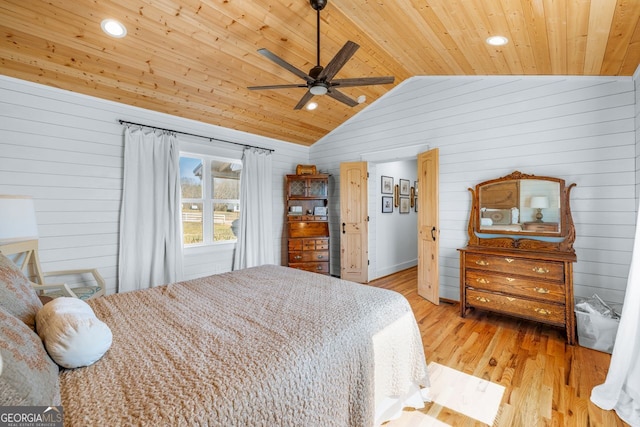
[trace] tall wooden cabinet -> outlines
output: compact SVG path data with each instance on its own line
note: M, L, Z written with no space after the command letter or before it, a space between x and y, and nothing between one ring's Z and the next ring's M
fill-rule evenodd
M288 243L288 267L329 275L330 271L329 249L328 202L328 174L308 174L306 175L286 175L286 189L287 215L286 220Z

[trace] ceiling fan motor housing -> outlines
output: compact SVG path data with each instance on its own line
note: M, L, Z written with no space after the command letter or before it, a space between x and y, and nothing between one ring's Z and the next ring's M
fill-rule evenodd
M319 11L320 10L324 9L324 8L326 5L328 0L310 0L311 7L315 10Z

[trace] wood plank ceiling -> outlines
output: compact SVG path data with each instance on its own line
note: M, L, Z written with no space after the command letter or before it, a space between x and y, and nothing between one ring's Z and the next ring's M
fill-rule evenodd
M313 111L292 109L307 89L249 91L247 86L301 83L300 79L256 52L262 46L305 72L316 64L316 14L307 0L1 0L0 5L0 29L4 37L0 48L1 74L298 144L310 145L409 77L427 75L552 75L631 76L640 63L640 0L331 0L321 14L321 64L325 65L348 39L362 46L335 77L344 78L394 75L395 84L341 89L353 99L365 94L367 102L352 108L326 96L314 96L320 107ZM126 25L129 34L121 39L110 38L101 31L100 24L104 18L116 18ZM504 47L492 47L484 42L489 35L504 35L511 41Z

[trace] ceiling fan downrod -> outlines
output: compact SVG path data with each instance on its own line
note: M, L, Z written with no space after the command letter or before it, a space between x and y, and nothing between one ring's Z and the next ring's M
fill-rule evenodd
M313 9L317 11L316 39L316 43L317 47L316 51L317 53L316 58L316 66L310 70L309 75L315 80L323 69L323 68L320 64L320 21L321 23L320 15L320 11L323 10L326 5L328 0L310 0L310 4Z

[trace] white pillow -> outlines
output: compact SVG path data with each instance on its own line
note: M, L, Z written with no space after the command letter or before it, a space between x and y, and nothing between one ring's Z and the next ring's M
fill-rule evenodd
M74 368L91 365L102 357L110 347L112 343L112 333L109 327L97 318L89 305L80 299L68 297L59 297L46 304L38 312L36 316L36 329L48 353L57 364L66 368Z

